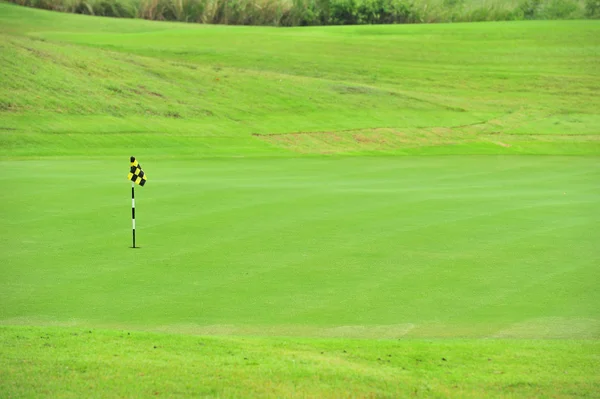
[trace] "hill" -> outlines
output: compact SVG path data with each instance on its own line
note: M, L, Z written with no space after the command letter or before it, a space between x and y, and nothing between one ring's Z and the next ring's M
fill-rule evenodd
M266 154L378 152L420 154L431 148L432 153L598 153L598 100L599 80L596 66L600 27L596 21L567 21L405 26L293 28L288 29L209 26L122 20L50 13L2 4L2 92L2 155L91 154L129 156L118 150L131 142L134 133L139 154L174 152L197 156ZM88 143L83 151L81 141Z

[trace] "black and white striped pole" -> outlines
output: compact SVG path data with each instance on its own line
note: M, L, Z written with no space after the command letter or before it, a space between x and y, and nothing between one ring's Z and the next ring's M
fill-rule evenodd
M135 189L135 184L139 184L140 186L144 186L146 182L147 178L144 172L135 157L131 156L130 159L130 171L128 175L128 179L132 181L132 189L131 193L132 201L132 233L133 243L132 248L136 248L135 239L135 195L134 191Z
M132 235L133 243L132 248L136 248L135 241L135 197L134 192L135 184L132 180L131 197L132 195Z

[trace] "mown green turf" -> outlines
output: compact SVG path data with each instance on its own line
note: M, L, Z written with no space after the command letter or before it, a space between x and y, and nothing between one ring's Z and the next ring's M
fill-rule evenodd
M218 27L103 19L52 13L0 4L0 324L38 327L2 327L0 337L0 396L61 397L177 395L242 396L405 396L409 394L467 397L496 396L593 396L597 390L597 340L600 335L599 240L600 203L599 73L600 23L591 21L285 29ZM147 186L136 190L138 249L130 249L130 186L126 179L129 155L137 156L149 177ZM379 352L397 345L413 357L382 366ZM256 368L240 366L241 359L225 359L231 346L257 355ZM463 360L464 370L445 370L439 363L438 347ZM288 370L278 345L287 341L304 365ZM402 370L420 354L431 361L425 373ZM501 369L491 366L473 347L503 357ZM344 345L367 346L358 358L338 353ZM212 344L208 357L190 350L201 339ZM78 340L82 332L103 328L98 341ZM170 349L150 355L144 350L152 340ZM125 329L133 334L132 342L116 343ZM202 390L187 381L201 373ZM155 376L150 383L139 379L145 369ZM61 366L91 371L76 375ZM36 337L54 337L45 347ZM313 359L333 349L335 356ZM65 378L77 380L70 391ZM539 339L526 342L499 338Z
M433 336L598 337L600 303L596 286L598 280L600 199L598 159L582 157L473 157L440 157L305 159L254 159L185 161L140 159L149 177L148 185L137 190L137 229L139 250L130 249L130 199L123 159L95 161L52 160L2 162L2 250L3 278L0 282L0 319L7 323L54 323L176 331L307 335L336 334L336 327L349 326L338 335L378 337Z
M380 340L259 338L247 337L202 337L143 333L131 331L108 331L77 328L0 328L0 335L3 339L0 349L0 392L5 397L33 398L50 396L54 398L155 397L183 398L196 397L297 397L348 398L448 397L465 398L498 397L598 397L600 382L598 375L600 345L598 341L460 340L410 340L398 341Z

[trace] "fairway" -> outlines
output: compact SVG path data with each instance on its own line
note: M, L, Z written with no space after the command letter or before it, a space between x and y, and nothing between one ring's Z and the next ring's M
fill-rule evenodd
M600 360L600 228L600 24L598 20L282 28L165 23L55 13L0 3L0 397L62 398L105 397L354 397L598 397ZM148 176L147 184L135 188L136 247L132 248L130 156L135 156Z

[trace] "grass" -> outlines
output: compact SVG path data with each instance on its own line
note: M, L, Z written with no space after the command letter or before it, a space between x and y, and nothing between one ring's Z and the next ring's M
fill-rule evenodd
M59 398L82 397L320 397L329 398L352 397L458 397L463 398L494 397L574 397L596 397L600 383L597 375L599 341L539 341L473 340L391 341L339 339L307 339L236 337L205 337L153 334L140 332L92 330L79 328L4 328L0 330L3 338L0 361L0 372L14 397L36 397L49 395Z
M598 274L597 232L599 191L594 184L599 175L597 159L584 157L509 158L480 156L456 159L440 157L307 159L169 160L142 163L151 180L138 194L137 229L139 251L130 250L128 190L121 159L94 161L48 160L2 162L3 212L2 255L4 279L0 286L1 318L6 323L72 323L108 328L121 327L174 331L207 332L214 327L232 325L230 331L266 332L275 335L318 335L338 326L356 326L355 337L379 335L388 327L387 337L496 337L595 338L600 333L596 281Z
M138 154L163 153L166 146L175 155L205 156L286 154L295 147L257 135L309 132L331 132L343 136L346 144L329 152L358 153L372 150L371 146L354 139L352 130L393 129L391 153L404 152L409 147L433 147L437 154L441 143L393 138L402 133L410 138L431 135L432 128L443 129L469 145L459 149L442 141L443 152L450 153L596 153L600 81L596 66L600 29L597 21L521 22L510 23L292 29L204 26L95 18L44 12L2 4L2 56L0 69L5 86L0 93L2 115L0 156L74 155L110 155L135 141ZM564 136L581 135L566 150ZM322 152L308 149L301 142L297 152ZM543 152L537 149L539 140L546 142ZM128 148L117 155L129 157ZM495 134L510 134L498 140Z
M455 397L596 396L600 315L598 292L599 152L598 56L600 23L585 21L286 29L205 26L85 17L26 9L0 3L0 319L0 397L203 396L315 396L394 397L412 395ZM138 250L130 249L129 185L126 179L129 155L136 155L150 179L136 191Z

